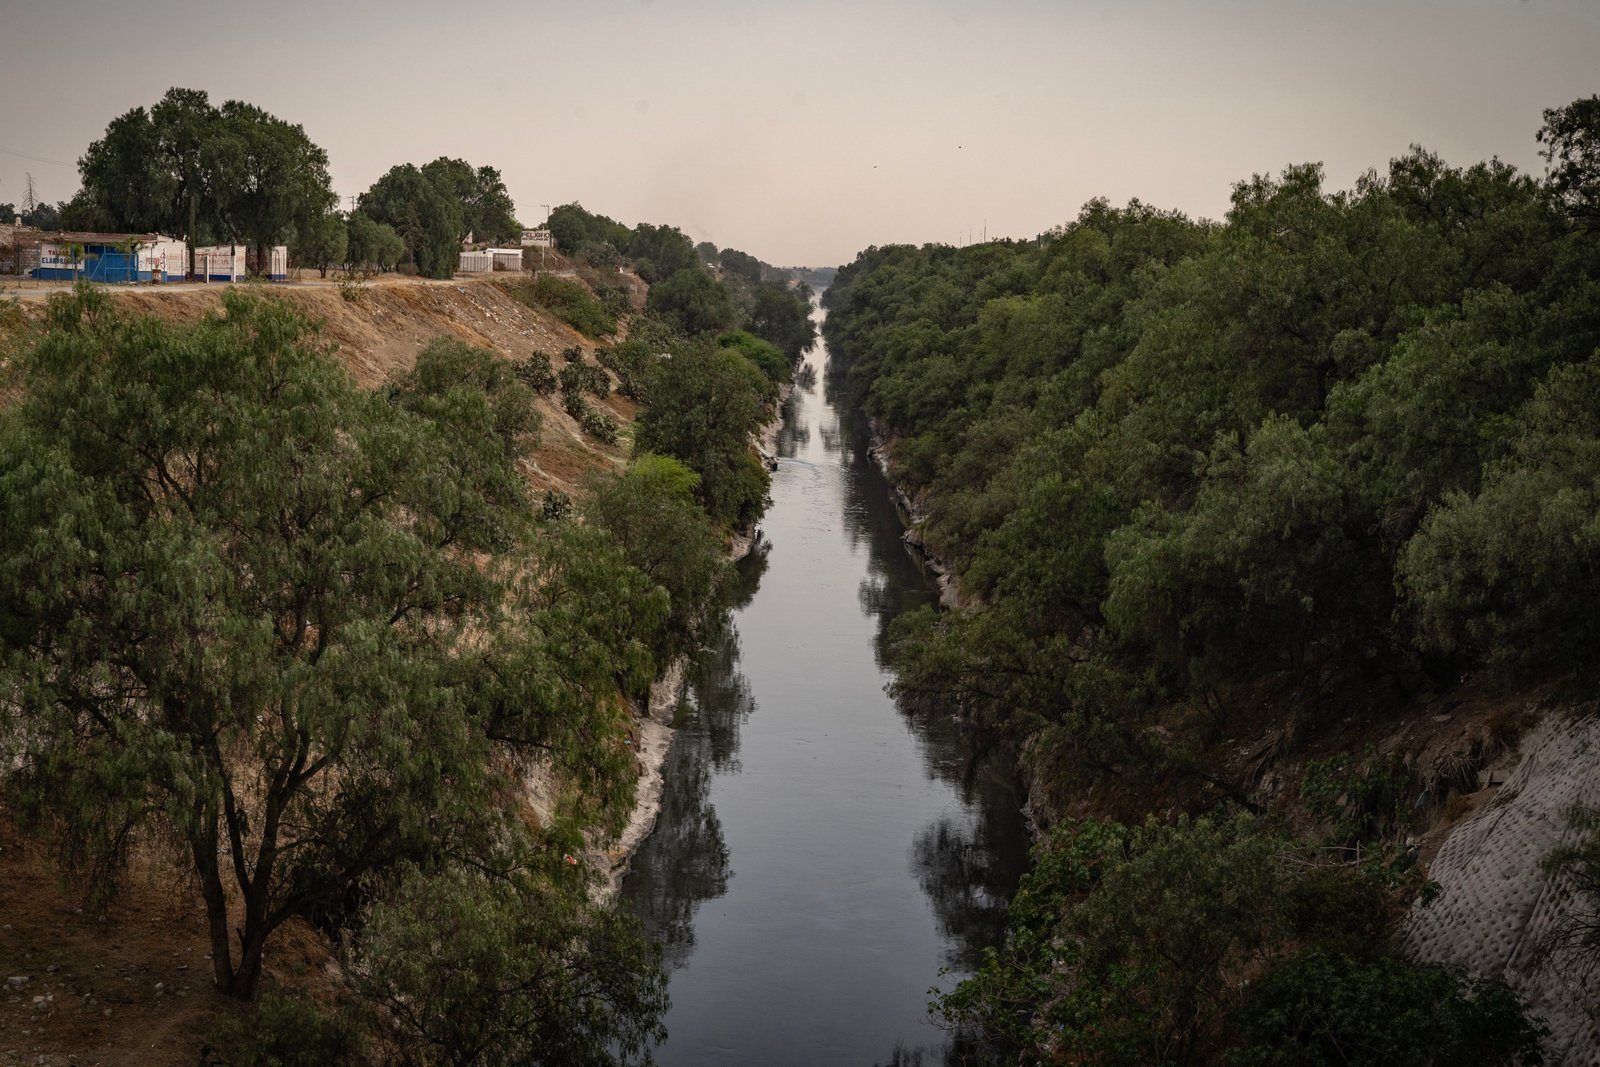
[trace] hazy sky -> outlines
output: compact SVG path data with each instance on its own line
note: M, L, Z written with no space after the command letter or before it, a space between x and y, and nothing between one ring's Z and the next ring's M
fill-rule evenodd
M1462 165L1493 155L1542 173L1534 138L1543 110L1600 91L1600 0L1326 0L1159 2L1076 0L925 3L685 0L299 2L0 0L0 201L20 202L27 170L43 199L64 200L78 188L75 161L117 113L154 102L173 84L207 90L214 102L242 98L303 127L328 152L336 191L362 193L388 166L449 155L500 168L524 222L538 223L544 206L575 200L627 223L660 222L782 265L838 265L869 244L1033 235L1070 219L1097 194L1220 217L1234 180L1318 159L1337 188L1419 142Z

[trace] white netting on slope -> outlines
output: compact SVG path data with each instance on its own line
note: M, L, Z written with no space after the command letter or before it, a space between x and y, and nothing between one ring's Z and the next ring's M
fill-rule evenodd
M1540 867L1545 856L1573 836L1568 817L1574 806L1600 807L1600 717L1591 706L1585 714L1555 713L1523 740L1521 761L1496 796L1451 832L1428 873L1443 891L1429 907L1415 909L1407 924L1405 943L1408 954L1421 961L1458 964L1483 977L1503 976L1527 995L1533 1013L1543 1017L1552 1030L1547 1046L1550 1067L1600 1067L1600 1028L1584 1007L1600 1003L1600 980L1581 985L1558 961L1546 962L1548 938L1576 901L1569 877L1549 878Z

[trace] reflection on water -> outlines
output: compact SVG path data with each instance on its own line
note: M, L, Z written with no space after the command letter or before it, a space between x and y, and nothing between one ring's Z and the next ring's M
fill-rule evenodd
M794 458L811 440L811 427L809 423L793 417L797 402L796 396L792 395L784 404L783 419L776 441L776 453L779 458ZM797 383L796 390L803 388Z
M868 455L863 427L826 403L833 388L816 353L788 406L762 548L743 564L731 620L700 656L679 719L658 826L636 857L622 891L666 949L673 968L667 1042L654 1053L662 1064L979 1064L983 1052L964 1036L944 1034L926 1017L927 990L969 971L999 936L1005 907L1026 862L1027 837L1013 785L1000 770L968 749L953 723L899 710L883 691L891 675L886 634L895 617L934 600L918 562L906 551L888 488Z
M693 916L701 903L726 893L730 873L728 852L717 813L708 801L712 773L732 773L740 770L737 755L739 726L756 708L747 682L738 669L738 632L726 624L713 633L692 668L683 701L675 714L676 735L664 765L662 808L655 828L634 856L627 879L628 893L648 932L662 946L669 967L682 967L694 945ZM767 565L768 544L760 540L737 566L735 580L729 583L724 601L730 611L748 604Z

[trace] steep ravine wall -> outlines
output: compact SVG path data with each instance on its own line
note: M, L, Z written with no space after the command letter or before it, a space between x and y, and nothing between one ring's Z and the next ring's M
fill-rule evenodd
M1568 816L1575 807L1600 807L1600 703L1554 709L1522 740L1515 766L1493 796L1450 832L1428 871L1441 890L1431 905L1415 907L1404 932L1404 948L1421 961L1459 964L1480 978L1502 977L1525 994L1533 1015L1542 1017L1551 1030L1546 1046L1548 1067L1600 1067L1600 1026L1589 1010L1600 1005L1600 976L1578 977L1568 961L1549 952L1551 937L1574 910L1594 905L1576 897L1570 876L1551 876L1540 864L1558 846L1572 843L1575 833Z

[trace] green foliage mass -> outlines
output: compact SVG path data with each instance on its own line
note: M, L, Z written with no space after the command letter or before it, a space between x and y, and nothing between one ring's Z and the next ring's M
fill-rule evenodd
M765 380L764 397L770 404L776 401L779 387L793 381L793 369L791 363L777 347L744 331L731 331L717 336L716 343L719 348L736 352L759 370Z
M521 227L515 216L515 208L498 170L488 166L473 167L463 159L441 157L421 167L421 173L438 191L460 207L465 236L470 233L479 242L512 243L520 241Z
M346 222L347 241L345 262L348 268L364 272L391 272L406 255L405 240L388 224L375 221L370 216L357 212L350 215Z
M0 790L7 807L57 843L89 884L107 894L132 843L164 847L186 867L209 928L216 986L241 999L255 995L268 942L286 921L303 918L348 944L379 1023L414 1038L416 1062L465 1062L456 1039L559 1050L558 1062L592 1062L653 1032L661 1008L659 967L625 915L589 902L583 871L560 863L585 826L619 830L635 786L624 699L646 693L660 650L683 632L666 587L627 560L629 549L601 529L539 520L517 464L538 430L531 389L503 357L447 339L426 347L411 370L375 393L358 389L293 307L230 292L220 315L185 326L120 315L104 296L87 287L50 303L44 330L22 350L7 353L22 393L0 416ZM334 1057L339 1033L292 1021L270 1004L259 1017L264 1063ZM560 801L546 827L534 829L517 808L522 775L536 762L555 776ZM422 1004L447 1006L450 1019L407 1015Z
M517 373L524 383L540 395L547 395L556 391L559 383L549 353L541 350L534 350L517 368Z
M1237 182L1225 219L1203 223L1141 204L1088 203L1073 222L1027 242L866 249L825 291L826 335L842 384L890 441L892 475L923 507L923 543L953 568L970 607L905 616L892 633L902 700L960 717L1023 756L1040 809L1061 811L1088 786L1131 770L1182 795L1253 801L1254 779L1214 756L1264 705L1291 717L1286 749L1344 722L1376 726L1420 686L1453 686L1463 677L1594 681L1600 538L1600 246L1593 241L1600 97L1545 113L1546 176L1534 178L1497 161L1456 168L1418 147L1343 191L1328 191L1316 164ZM1233 1056L1236 1062L1534 1062L1538 1035L1507 991L1393 959L1385 939L1393 910L1420 886L1396 843L1423 792L1402 761L1345 755L1312 762L1298 800L1334 855L1366 854L1366 866L1334 865L1256 825L1203 821L1134 829L1075 823L1045 849L994 964L941 1003L946 1015L1008 1040L1024 1062L1158 1063ZM1349 888L1320 899L1328 920L1294 903L1314 886Z
M311 142L303 129L240 100L213 106L204 91L172 88L151 109L137 107L112 120L102 138L90 144L78 165L84 189L71 205L63 205L60 224L137 232L158 232L185 236L193 246L213 240L248 243L259 253L325 218L335 206L325 151Z
M925 618L903 633L902 692L949 703L1015 741L1048 735L1036 758L1071 762L1108 743L1137 758L1174 745L1170 718L1157 738L1152 717L1179 702L1198 711L1179 727L1178 743L1202 742L1227 726L1231 689L1269 678L1308 698L1326 676L1456 678L1477 667L1549 674L1592 669L1595 546L1600 260L1583 215L1590 103L1551 112L1542 136L1556 154L1551 182L1528 177L1497 161L1456 169L1419 148L1342 192L1326 192L1316 165L1237 183L1226 220L1205 224L1134 202L1121 210L1095 200L1072 223L1028 242L867 249L825 293L829 345L850 389L893 440L893 473L927 508L922 535L980 605L961 621Z
M696 265L680 270L663 280L651 285L647 299L647 310L688 335L718 332L730 328L736 320L736 312L728 290Z
M420 167L407 163L390 168L358 201L356 214L389 227L403 240L405 259L425 278L451 278L458 264L461 243L468 234L485 241L509 241L520 237L520 226L514 216L514 207L499 172L489 166L474 168L464 160L441 157Z
M364 1062L362 1043L357 1024L345 1013L328 1013L281 990L265 990L253 1005L226 1013L213 1028L208 1040L219 1061L233 1067L329 1067Z
M744 314L747 330L775 346L794 364L813 346L817 333L816 323L811 319L811 289L803 284L793 288L773 281L756 286Z
M596 351L596 358L599 363L617 376L618 390L622 395L635 399L643 399L642 390L647 371L654 361L656 355L650 342L635 335L613 346L603 347Z
M752 436L771 414L772 384L756 366L735 350L700 341L676 344L667 358L656 362L649 369L644 387L647 405L635 421L634 454L653 453L676 458L699 477L697 497L714 520L735 527L751 525L766 507L769 478L751 443Z
M667 1007L665 979L658 966L643 968L621 961L659 960L660 949L645 939L630 915L593 905L582 879L554 869L542 877L520 872L505 879L462 870L440 878L409 874L391 899L376 907L351 951L353 980L367 1003L383 1009L378 1023L391 1037L397 1063L418 1067L502 1064L601 1065L628 1062L666 1034L657 1020Z
M336 213L330 212L305 221L297 229L293 240L288 247L290 257L296 265L315 267L324 278L330 266L348 262L347 256L349 235L346 221Z
M692 650L700 625L711 608L713 595L725 577L727 565L721 539L707 526L696 496L702 479L679 460L646 452L638 455L624 473L597 481L585 496L581 509L587 522L605 531L622 549L628 562L661 586L669 596L674 614L652 649L660 662Z
M540 274L533 281L506 283L505 288L514 298L531 307L548 311L587 337L597 338L614 334L617 329L617 321L600 300L581 284L552 274Z
M376 223L388 226L402 239L405 259L423 277L452 278L458 263L462 239L467 231L462 204L445 191L440 190L418 167L408 163L394 166L358 199L357 213Z
M1010 1063L1067 1062L1103 1065L1139 1065L1215 1062L1246 1064L1397 1064L1538 1062L1539 1027L1525 1019L1519 998L1503 983L1471 983L1457 971L1399 961L1388 956L1387 934L1396 909L1391 889L1373 873L1331 863L1246 816L1127 826L1103 819L1060 823L1036 850L1036 864L1012 902L1007 939L973 976L934 1002L935 1013L952 1025L976 1026L999 1044Z

